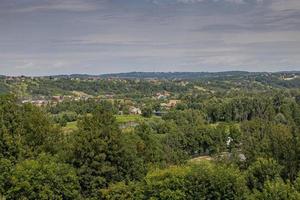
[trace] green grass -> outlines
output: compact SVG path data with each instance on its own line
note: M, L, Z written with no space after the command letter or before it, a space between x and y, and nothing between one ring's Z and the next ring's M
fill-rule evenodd
M116 115L115 118L116 116L116 121L119 123L124 123L133 122L137 122L143 119L143 117L139 115Z
M140 115L115 115L116 119L117 122L120 123L136 122L145 121L156 119L162 118L158 116L153 116L149 118L146 118Z

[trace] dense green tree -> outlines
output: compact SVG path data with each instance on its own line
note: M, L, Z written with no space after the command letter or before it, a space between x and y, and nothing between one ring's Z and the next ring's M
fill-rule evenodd
M199 164L192 167L191 171L186 178L188 182L186 188L187 194L188 194L186 199L221 199L229 199L246 199L248 192L245 182L245 178L239 171L239 170L231 166L223 165L217 165L209 163L204 163Z
M189 169L185 167L173 167L163 170L154 171L150 173L145 177L144 194L144 199L166 199L172 200L170 199L181 200L186 199L187 195L185 191L186 189L186 182L187 182L186 178L187 174L189 171Z
M164 152L169 163L181 163L185 161L189 156L189 154L187 150L187 138L185 134L177 128L175 124L174 123L174 127L168 131L162 141L164 145Z
M35 160L25 160L16 164L13 168L10 175L9 180L9 189L5 190L5 195L7 199L26 199L30 200L37 199L66 199L64 200L73 199L80 199L79 186L78 179L75 170L69 165L61 163L56 158L52 158L50 155L42 154Z
M204 124L203 114L200 111L196 110L183 110L185 111L177 110L173 110L164 115L163 114L163 119L167 121L174 121L175 123L176 124L181 126L186 125L191 125L195 126L199 125Z
M47 114L40 109L34 106L29 104L21 105L18 104L16 99L12 97L6 96L0 98L0 157L4 157L13 160L35 156L42 152L54 153L58 150L58 146L61 134L59 129L53 125Z
M271 159L258 158L255 162L251 164L246 173L246 178L248 187L253 190L254 189L262 190L266 181L273 181L281 177L280 176L280 175L282 168L275 160L270 158Z
M283 177L292 180L296 178L298 167L297 160L298 144L298 140L293 133L292 128L286 125L281 124L267 123L262 120L253 120L255 121L246 122L242 124L242 131L243 135L242 144L242 150L245 155L247 159L247 163L249 164L255 161L257 157L273 158L281 165L284 167L282 173Z
M21 123L21 113L20 108L21 107L16 104L16 100L14 97L10 96L1 96L0 99L0 157L3 158L7 158L11 160L16 160L20 157L21 147L21 134L22 130Z
M22 108L21 116L22 118L21 122L22 130L22 145L26 148L24 154L26 157L31 156L44 151L54 153L59 149L56 145L59 145L60 136L60 130L53 125L46 114L38 108L29 104L25 104Z
M144 123L141 124L135 128L135 134L139 136L141 138L142 142L140 145L140 155L144 157L145 162L149 164L149 163L158 164L162 164L165 160L163 153L163 148L161 140L160 141L158 137L156 137L155 133L148 124Z
M112 113L99 106L93 113L94 114L84 117L79 123L79 130L74 134L75 140L73 146L73 157L71 162L77 170L81 187L81 190L85 197L96 197L100 195L100 189L107 186L109 182L113 182L121 179L120 175L118 172L118 168L120 152L120 131Z
M124 183L124 182L120 182L109 186L108 188L104 189L101 190L102 198L106 200L122 200L137 199L135 200L141 199L145 199L144 192L144 188L142 183L138 183L130 182L127 184Z
M285 182L280 179L278 179L274 181L268 181L266 182L262 191L263 192L258 192L257 190L254 194L250 195L248 199L251 200L296 200L300 199L300 193L296 191L294 187L289 183L283 183Z
M121 155L119 158L118 169L120 172L124 181L137 180L139 180L144 177L147 171L146 166L145 158L143 155L143 153L145 149L145 144L141 138L134 132L129 132L121 135L120 142L120 149Z
M109 188L102 191L104 195L105 199L117 199L118 196L121 199L159 199L168 200L178 199L176 200L199 199L209 200L212 199L246 199L248 192L243 175L235 168L231 166L216 165L212 163L203 162L201 163L184 166L175 166L160 170L155 170L147 174L143 181L136 183L130 183L128 184L120 183L110 186Z
M11 170L13 166L13 165L11 161L7 159L0 158L0 198L1 200L1 195L5 195L4 194L7 190L9 187L9 181Z

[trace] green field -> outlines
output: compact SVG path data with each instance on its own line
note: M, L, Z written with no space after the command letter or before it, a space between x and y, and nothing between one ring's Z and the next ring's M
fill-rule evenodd
M117 115L115 116L118 123L124 123L133 122L137 122L144 119L145 118L140 115Z

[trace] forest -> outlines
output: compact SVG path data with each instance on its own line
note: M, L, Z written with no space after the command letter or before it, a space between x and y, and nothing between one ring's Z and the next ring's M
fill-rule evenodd
M300 80L297 72L266 74L230 72L217 74L213 73L196 74L189 79L189 74L161 74L124 74L112 78L111 75L96 78L91 76L59 77L0 77L0 199L15 200L51 199L120 200L134 199L148 200L190 200L194 199L209 200L300 200ZM38 106L31 102L37 99L47 100L47 104ZM132 107L141 109L141 113L131 113ZM52 100L56 95L64 97L59 101ZM88 98L75 99L78 93ZM168 107L168 102L176 102Z

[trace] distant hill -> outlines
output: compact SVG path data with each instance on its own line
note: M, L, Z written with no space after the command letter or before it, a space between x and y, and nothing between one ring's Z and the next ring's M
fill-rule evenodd
M295 75L300 76L300 71L293 71L271 72L258 72L236 71L226 71L224 72L135 72L121 73L117 73L98 75L70 75L71 77L84 78L90 77L96 78L94 77L103 78L108 78L131 79L187 79L220 78L247 77L266 76L270 76L268 75L277 76L291 76Z
M38 98L41 96L50 98L55 95L72 95L74 91L81 92L90 95L97 96L101 95L114 94L121 98L128 97L140 98L145 96L149 97L162 91L167 91L174 94L197 93L200 87L204 91L212 91L225 92L233 89L247 91L263 91L270 88L279 89L300 88L300 72L274 72L276 73L262 72L229 71L227 72L140 72L136 72L96 75L79 74L35 77L27 77L23 76L17 77L10 77L0 76L0 94L13 93L17 94L23 98ZM141 81L134 81L139 78Z
M251 72L241 71L229 71L227 72L214 72L216 73L208 72L136 72L122 73L108 74L100 75L100 77L105 78L114 78L139 79L196 79L212 77L231 76L242 76L252 74Z
M96 79L94 78L103 79L109 78L130 79L192 79L215 78L229 78L238 77L265 76L270 76L268 75L277 76L291 76L295 75L300 76L300 71L292 71L270 72L258 72L238 71L226 71L222 72L137 72L115 73L97 75L81 74L62 75L42 76L40 77L49 78L53 78L68 79L72 78L87 79L91 78ZM0 79L4 79L6 77L0 75Z

